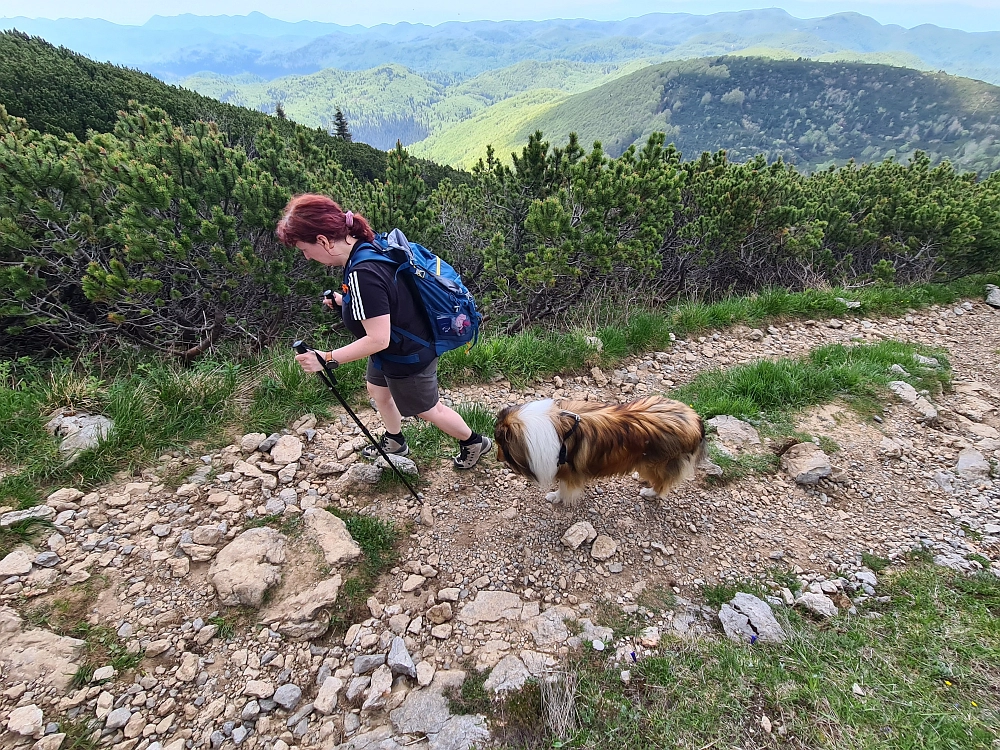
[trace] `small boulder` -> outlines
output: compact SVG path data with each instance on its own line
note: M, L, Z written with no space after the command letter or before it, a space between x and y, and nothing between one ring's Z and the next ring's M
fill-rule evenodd
M830 476L833 468L826 454L815 444L811 442L803 442L792 446L781 456L781 466L798 484L809 485L818 483L820 479Z
M996 285L988 284L986 287L986 304L987 304L995 308L1000 308L1000 289Z
M219 552L213 561L208 573L208 580L215 587L221 603L226 606L246 605L256 608L261 605L265 591L279 582L281 573L280 565L285 561L285 539L279 532L269 527L262 527L246 530Z
M402 637L396 636L393 640L386 662L393 675L404 675L414 678L417 676L415 665Z
M584 521L573 524L564 534L561 539L562 544L571 549L576 550L582 543L593 541L598 535L592 524Z
M298 461L302 454L303 446L301 439L294 435L283 435L277 441L270 451L271 461L277 465L282 466Z
M43 729L43 710L32 704L13 709L8 717L7 728L11 733L24 737L41 737Z

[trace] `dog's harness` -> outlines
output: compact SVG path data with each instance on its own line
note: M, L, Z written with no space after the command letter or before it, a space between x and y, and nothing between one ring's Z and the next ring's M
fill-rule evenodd
M573 435L580 425L581 417L577 414L567 411L560 412L565 415L572 416L575 420L573 425L567 434L562 439L557 466L563 465L567 463L567 450L566 441Z

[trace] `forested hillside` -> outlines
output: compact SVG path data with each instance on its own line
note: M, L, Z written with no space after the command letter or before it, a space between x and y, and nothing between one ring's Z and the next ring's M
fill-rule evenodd
M251 109L229 105L180 87L169 85L145 73L105 63L98 63L64 48L57 48L43 40L12 32L1 32L0 37L0 101L11 115L25 118L32 127L44 132L60 135L68 132L83 140L89 130L106 133L114 128L118 111L128 109L131 100L161 108L176 122L185 123L198 119L215 121L230 143L249 143L257 132L265 126L273 127L285 138L304 137L331 154L331 158L365 181L385 176L385 153L362 142L350 143L329 136L325 130L298 128L295 123ZM451 170L426 163L425 175L432 185Z
M491 144L504 157L539 129L559 142L575 131L583 144L599 141L615 156L633 143L640 144L653 132L660 131L686 155L725 148L732 160L745 160L759 153L810 170L853 159L863 163L890 157L905 158L919 148L928 153L933 163L947 158L962 169L986 174L1000 167L1000 88L978 81L881 65L731 57L669 63L650 67L582 93L561 98L551 96L536 108L518 110L522 117L491 117L491 109L451 130L444 129L412 147L415 154L445 163L470 165L473 161L468 144Z

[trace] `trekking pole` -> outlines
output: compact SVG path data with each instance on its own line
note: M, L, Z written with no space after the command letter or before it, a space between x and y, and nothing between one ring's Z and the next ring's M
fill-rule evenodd
M412 486L403 473L389 457L381 446L373 437L369 431L345 400L336 387L337 382L333 372L326 361L317 351L312 349L302 340L297 340L291 346L299 355L312 351L323 368L319 375L336 397L340 403L361 429L363 433L387 463L396 473L416 500L423 500L422 494L417 492Z

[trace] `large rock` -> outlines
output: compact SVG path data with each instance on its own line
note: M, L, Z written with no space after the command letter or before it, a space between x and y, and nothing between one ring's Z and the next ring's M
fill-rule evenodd
M262 443L263 443L267 436L262 433L249 433L242 436L240 443L241 450L246 453L251 453L257 450Z
M601 534L597 536L594 540L591 550L591 557L596 560L603 561L611 558L617 551L618 543L609 536Z
M450 717L448 703L441 693L433 690L423 689L410 692L400 707L390 712L390 719L396 732L400 734L435 734L441 730Z
M966 448L960 451L955 472L965 478L984 478L989 476L991 469L990 465L986 460L981 452L972 448Z
M336 575L284 600L268 610L263 617L264 621L272 623L278 621L277 631L293 640L311 639L318 638L326 632L329 626L329 609L336 601L342 580L340 575Z
M781 456L781 466L798 484L809 485L818 483L820 479L830 476L832 470L832 466L826 454L815 444L811 442L803 442L792 446Z
M355 560L361 555L361 550L350 534L343 520L324 509L314 507L306 510L303 514L304 523L307 536L317 543L323 551L325 562L332 566Z
M396 636L393 640L391 646L386 662L390 669L393 675L405 675L416 679L416 668L410 654L402 637Z
M728 604L724 604L719 614L726 635L731 639L744 642L759 640L763 642L778 643L784 641L786 636L768 604L756 597L745 593L738 593Z
M926 399L918 394L914 387L905 381L893 381L889 383L890 390L896 395L899 400L907 404L920 416L921 420L931 423L937 419L938 415L936 408Z
M13 709L8 718L7 727L10 732L26 737L41 737L43 728L43 710L32 704Z
M336 711L340 692L344 689L344 683L340 678L334 677L327 677L323 683L313 703L315 710L320 713L326 715L332 714Z
M270 451L271 461L277 465L282 466L298 461L302 454L303 446L301 439L293 435L283 435L277 441Z
M480 591L475 600L466 604L459 614L458 619L467 624L474 625L484 622L496 622L502 619L509 620L516 620L520 618L523 605L521 598L517 594L501 591Z
M802 595L795 602L797 606L800 606L818 616L825 618L830 618L835 616L839 613L834 602L824 594L814 593L810 592Z
M597 536L597 532L589 522L577 522L570 527L564 534L561 539L562 544L573 550L577 549L585 542L593 541Z
M995 308L1000 308L1000 289L996 285L988 284L986 287L986 298L985 300L987 304Z
M0 518L0 527L8 527L12 525L23 521L35 519L50 521L56 516L56 511L51 506L45 505L31 507L21 510L4 513Z
M531 673L521 659L513 655L508 655L501 659L493 669L484 684L484 688L495 693L520 690L527 679L531 677Z
M719 441L726 446L738 450L742 450L750 445L759 446L761 442L759 434L753 426L743 421L728 415L720 415L708 420L705 424L715 428Z
M547 648L559 645L566 641L570 634L563 620L574 619L576 615L572 610L566 607L555 606L528 620L525 624L525 630L530 633L536 645L542 648Z
M376 669L372 675L370 685L367 691L365 700L362 706L362 712L378 710L384 707L391 691L393 680L393 676L390 669L386 664Z
M12 576L24 576L31 572L32 566L32 558L24 550L15 550L0 560L0 579Z
M84 496L83 492L75 488L62 488L50 494L46 499L45 504L50 506L59 511L67 509L76 509L78 500Z
M285 561L285 539L279 532L271 528L262 527L246 530L219 552L209 569L208 580L215 587L221 603L227 606L242 605L259 608L266 590L280 581L281 571L279 565Z
M428 750L471 750L478 748L485 747L491 736L483 717L479 715L461 715L451 717L437 734L428 736Z
M102 440L106 439L114 425L111 420L101 415L92 415L83 413L67 415L60 413L46 424L45 429L54 436L61 439L59 446L60 453L64 456L66 463L71 463L83 452L89 449L96 448Z
M390 459L393 464L401 473L413 476L419 476L418 468L414 461L408 457L388 454ZM385 470L391 469L388 464L381 455L375 460L375 465Z
M86 643L81 640L60 636L46 630L29 630L21 633L22 622L16 611L5 606L0 608L0 670L4 684L30 683L39 680L54 687L57 691L65 692L78 668L78 660L82 657Z

